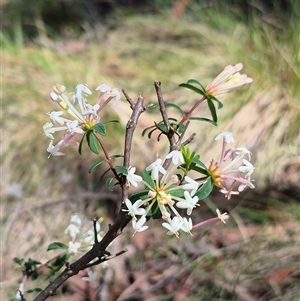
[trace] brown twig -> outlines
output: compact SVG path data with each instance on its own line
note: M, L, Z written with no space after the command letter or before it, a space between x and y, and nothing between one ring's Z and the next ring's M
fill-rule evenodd
M75 275L80 271L85 269L93 265L98 264L109 259L106 249L110 244L122 231L130 221L132 217L120 209L119 213L114 223L109 228L106 234L100 242L94 244L93 248L72 264L67 264L65 270L42 291L33 301L42 301L55 294L57 289L69 278ZM126 128L124 152L124 166L128 167L130 163L131 145L134 132L140 116L145 110L143 103L143 98L139 97L136 104L130 103L133 111L131 116L127 124ZM122 204L128 196L128 188L125 180L121 183L122 195ZM117 256L125 252L124 250L113 256ZM90 262L97 258L99 259L94 262Z

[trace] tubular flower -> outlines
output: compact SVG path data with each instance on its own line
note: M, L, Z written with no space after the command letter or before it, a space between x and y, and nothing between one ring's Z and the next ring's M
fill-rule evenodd
M143 176L142 181L145 186L145 192L143 196L132 203L128 198L125 201L126 208L122 209L133 217L132 223L135 233L146 229L144 225L148 217L154 215L156 219L160 217L165 221L162 226L168 229L168 235L174 234L178 237L178 231L180 230L189 233L192 228L192 220L184 218L179 213L177 208L186 209L186 214L191 216L192 210L198 206L198 197L194 195L199 185L199 183L186 176L180 181L179 180L177 175L171 173L181 160L181 155L174 151L172 154L167 155L168 159L176 157L179 160L176 160L169 165L168 169L164 169L162 165L162 159L158 158L155 162L146 167ZM142 216L137 220L137 215ZM188 183L181 183L185 181Z
M89 224L87 228L83 226L83 217L76 213L71 216L70 223L65 230L65 234L69 234L71 238L68 245L69 245L68 252L75 255L80 252L84 252L92 248L92 247L95 242L95 230L97 235L97 240L99 241L103 240L100 234L101 228L100 223L97 221L95 225L95 229L93 224Z
M58 156L65 155L59 151L62 146L67 146L71 144L79 145L76 143L71 143L71 141L76 134L82 135L96 124L100 122L99 112L113 99L119 99L120 95L117 89L112 89L104 83L95 90L100 91L100 95L97 100L96 104L92 105L88 103L86 96L93 94L85 84L78 84L76 87L71 100L70 101L65 93L66 89L63 85L58 84L53 87L53 90L50 94L50 98L64 109L64 111L55 111L48 113L51 122L46 123L43 127L43 130L46 137L52 140L49 144L47 150L51 156ZM58 143L54 145L54 136L56 132L63 132L62 138ZM70 116L63 117L65 110ZM101 100L104 100L102 106L100 107Z
M249 77L245 74L240 74L239 72L243 67L244 66L240 63L239 63L234 66L230 65L226 66L222 72L213 80L211 84L209 84L206 88L207 93L212 96L217 97L219 96L230 92L236 88L244 85L253 82L253 79Z
M228 135L223 134L223 144L221 153L221 157L219 162L212 160L208 169L214 185L220 188L220 192L224 193L226 198L230 199L231 195L236 195L247 187L254 188L254 186L251 182L251 178L250 177L254 171L254 167L248 160L244 159L246 155L250 161L251 155L250 151L247 148L243 146L239 148L234 148L226 149L227 143L233 141L233 138L228 140ZM233 190L237 182L239 185L237 190ZM218 134L217 138L220 136Z

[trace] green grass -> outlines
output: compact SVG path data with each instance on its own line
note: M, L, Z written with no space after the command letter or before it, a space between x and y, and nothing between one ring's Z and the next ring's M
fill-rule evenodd
M215 228L200 230L192 240L187 239L188 248L182 248L187 253L214 245L209 239L218 239L225 243L220 255L213 255L212 261L207 263L204 259L206 252L197 259L186 259L191 267L187 272L195 284L187 284L191 292L187 300L196 300L201 295L204 300L237 300L235 286L250 288L258 283L262 291L272 290L272 282L261 282L260 274L267 275L277 268L294 265L297 236L293 230L299 221L299 205L289 202L283 203L270 195L270 188L287 189L298 182L284 172L286 167L297 168L299 117L299 23L296 18L288 20L268 19L254 14L247 22L236 13L229 10L225 14L212 8L193 4L179 20L173 22L167 14L119 15L110 28L103 28L97 32L92 32L76 41L51 40L51 48L31 43L22 46L21 33L14 29L20 36L15 45L4 31L2 35L2 170L3 178L1 183L2 195L1 209L2 215L3 274L1 279L5 292L12 298L20 280L20 274L15 272L12 262L13 257L32 257L44 261L48 258L44 251L50 242L60 239L72 213L84 211L89 218L102 213L99 204L106 187L98 181L100 173L88 174L87 169L97 158L85 151L82 158L70 147L65 150L66 157L47 159L46 149L48 142L42 133L42 125L48 121L46 113L57 108L48 98L53 84L62 83L71 93L77 83L87 83L92 90L103 81L124 89L134 101L142 93L147 103L155 101L153 82L159 79L162 83L165 100L184 104L186 108L195 100L195 95L179 87L180 83L194 77L205 86L228 64L244 63L244 72L255 79L250 87L242 88L224 98L224 108L219 113L219 128L193 122L192 130L197 132L196 149L202 149L204 162L208 162L219 154L219 147L213 144L214 135L225 129L232 131L237 143L250 146L255 164L255 185L267 195L255 195L228 203L218 200L221 205L234 213L228 228L221 225ZM144 258L150 265L161 256L164 261L167 257L170 265L185 266L185 259L171 252L177 245L173 237L165 247L154 241L151 249L146 249ZM152 148L162 155L166 153L163 142L155 146L138 135L134 142L135 153L132 165L152 162L156 155L148 150ZM116 137L106 137L106 143L113 154L122 152L122 130L118 130ZM294 300L293 290L297 285L283 282L278 284L282 290L282 295L266 295L265 300L284 296L285 289L287 298ZM22 185L23 194L20 199L8 196L5 191L13 182ZM158 114L149 112L142 117L138 134L145 127L153 124L153 118L159 122ZM111 114L126 122L130 112L124 104ZM230 234L248 233L248 240L230 241ZM173 291L161 289L158 293L172 300ZM284 229L280 238L276 234L279 226ZM257 226L255 235L251 235L251 225ZM225 231L223 239L217 235L218 231ZM124 245L131 242L130 232ZM175 281L182 281L184 273ZM262 203L263 208L252 206ZM238 276L232 277L233 271Z

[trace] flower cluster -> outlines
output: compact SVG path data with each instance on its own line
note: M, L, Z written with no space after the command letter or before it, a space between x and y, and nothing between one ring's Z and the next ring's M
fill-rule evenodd
M102 238L100 234L99 234L101 226L97 220L96 225L95 229L94 228L92 222L87 230L83 225L83 217L76 213L71 216L70 223L65 230L65 234L69 234L71 239L68 245L68 252L75 255L79 252L83 252L88 250L92 247L95 242L95 231L96 229L97 235L97 240L101 242Z
M53 87L53 90L50 94L51 99L59 104L63 109L69 113L69 117L67 118L63 117L63 111L55 111L48 113L50 121L43 126L45 136L51 139L47 151L51 154L48 156L61 156L65 154L60 151L61 146L78 145L78 143L71 140L77 134L83 134L90 129L96 124L100 122L99 112L112 100L115 99L120 99L120 94L117 88L112 89L108 84L102 84L95 89L100 92L100 93L95 105L90 105L85 96L93 94L85 84L78 84L72 96L72 100L69 100L65 92L66 90L65 86L58 84ZM53 134L60 131L64 132L61 139L55 146L54 144L54 138ZM103 100L103 105L99 105Z
M230 92L236 88L253 82L253 79L249 77L245 74L240 74L239 72L243 67L243 63L239 63L234 66L230 65L226 66L222 72L206 87L206 92L210 95L217 97L219 96Z
M134 233L144 231L149 227L144 224L151 217L164 219L162 226L168 230L167 234L179 236L179 230L186 232L191 234L191 230L199 225L193 226L191 215L194 209L201 205L198 204L201 188L206 182L211 181L213 185L221 188L221 192L229 199L232 194L238 194L247 187L254 188L250 177L254 169L253 165L249 162L251 153L245 147L225 149L228 142L235 142L230 132L223 132L214 139L217 140L223 138L223 144L220 162L216 163L213 159L208 168L202 172L205 176L195 180L186 174L180 175L180 166L186 162L181 151L177 150L173 151L166 156L166 159L173 161L166 170L163 165L163 160L159 158L145 169L143 176L135 175L136 167L130 167L128 171L127 180L130 185L137 187L140 182L144 184L145 192L138 200L133 194L133 201L128 199L125 200L126 209L122 209L134 218L132 220L132 225L135 231ZM222 214L217 208L217 217L209 220L212 221L219 219L223 222L228 218L227 212ZM188 218L181 216L178 209L184 209ZM235 192L234 187L236 183L240 184ZM242 174L243 177L236 174L238 173ZM201 225L207 223L202 221ZM247 161L244 157L248 157ZM140 216L139 220L136 216Z
M249 162L251 158L251 153L246 147L242 146L238 148L230 148L226 149L228 143L234 143L234 138L230 132L223 132L216 137L215 140L223 139L222 149L220 158L219 162L212 160L208 169L210 173L213 180L214 185L220 188L220 192L225 194L226 198L230 199L231 195L237 195L247 187L252 188L256 187L252 184L251 176L254 170L254 166ZM238 185L237 190L234 190L236 184Z
M193 209L199 206L198 202L199 200L195 194L200 184L186 175L181 181L178 176L171 171L176 169L179 165L184 163L183 154L179 151L175 150L168 154L166 158L172 160L172 163L166 171L162 164L163 160L159 158L147 167L142 177L134 174L136 168L130 167L127 178L129 184L136 187L140 181L144 184L147 192L144 196L133 203L127 198L125 202L127 209L122 209L134 218L132 220L132 225L135 231L134 233L146 230L148 226L144 225L147 219L151 216L155 218L155 216L160 217L165 221L161 225L168 230L167 235L175 234L178 238L179 230L189 233L193 229L192 218L182 217L177 209L185 209L188 216L192 214ZM137 216L141 216L138 221Z

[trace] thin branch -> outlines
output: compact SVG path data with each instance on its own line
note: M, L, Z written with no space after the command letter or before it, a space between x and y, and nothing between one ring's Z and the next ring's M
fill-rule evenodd
M133 110L135 105L134 104L134 103L129 96L125 91L126 90L122 89L122 93L123 93L126 99L130 105L131 109Z
M106 234L99 243L95 243L91 250L86 253L80 258L72 264L67 264L65 270L41 292L33 301L43 301L55 294L57 289L69 278L77 274L82 270L94 264L92 262L95 258L99 258L96 262L100 263L113 257L108 256L106 249L110 244L122 231L130 221L133 218L125 212L121 208L117 217L113 224L109 228ZM134 132L140 116L145 110L143 103L143 99L140 95L135 105L134 103L132 109L133 111L131 117L128 122L126 128L124 154L124 166L128 167L130 162L131 146ZM125 180L121 183L122 193L122 204L128 196L128 188ZM124 253L126 251L122 251L115 255L117 256Z
M154 85L155 87L158 101L160 110L162 117L164 123L167 129L167 137L169 141L170 147L170 151L176 150L178 148L178 144L177 146L174 135L174 131L170 124L169 119L167 114L166 109L161 90L161 82L157 81L155 81Z

